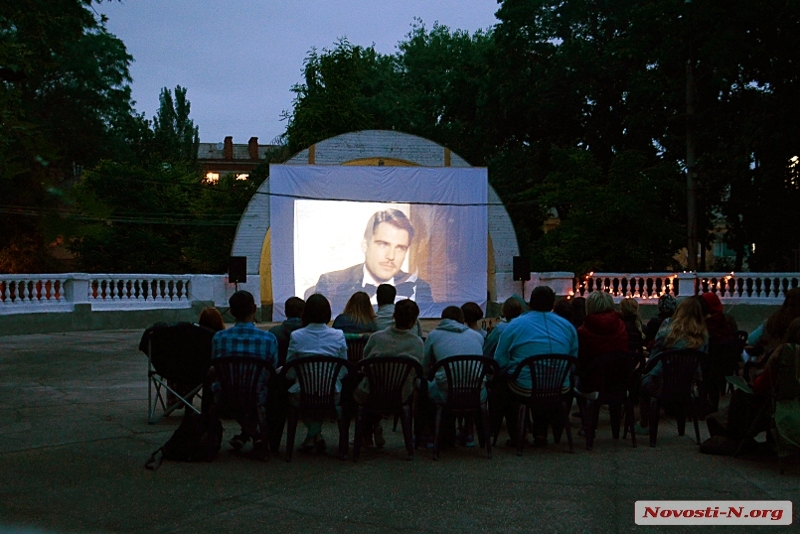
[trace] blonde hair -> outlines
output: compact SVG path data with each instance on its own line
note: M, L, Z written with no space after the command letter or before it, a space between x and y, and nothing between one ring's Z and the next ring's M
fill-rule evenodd
M343 313L349 316L353 322L359 325L365 325L375 320L375 313L367 293L359 291L352 295L345 306Z
M602 291L594 291L586 298L586 314L591 315L610 311L614 311L614 305L613 298L609 293Z
M707 330L702 310L702 307L697 298L692 297L686 299L679 303L674 315L670 320L669 328L669 332L666 337L664 344L666 348L670 348L676 345L679 340L686 340L686 348L699 348L706 342L707 336Z
M625 298L620 303L620 313L623 320L634 319L637 330L641 333L642 331L642 325L641 318L639 314L639 304L634 298Z

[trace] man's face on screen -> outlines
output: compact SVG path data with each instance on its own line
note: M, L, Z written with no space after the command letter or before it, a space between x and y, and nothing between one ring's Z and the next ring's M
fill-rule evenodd
M367 268L378 281L385 281L391 279L400 270L409 247L410 241L408 232L389 223L379 223L370 240L363 242L362 247L365 254L365 263Z

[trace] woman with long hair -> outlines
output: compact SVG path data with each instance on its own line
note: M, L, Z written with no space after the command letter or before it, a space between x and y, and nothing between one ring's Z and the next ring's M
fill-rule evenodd
M661 356L665 351L681 349L696 349L707 353L709 337L701 304L698 297L690 297L679 303L672 317L664 321L656 336L654 346L643 372L641 387L642 392L640 408L640 423L636 426L637 433L648 434L648 415L649 397L660 390L663 370Z
M375 320L375 313L367 293L359 291L353 294L346 303L343 313L336 317L332 326L337 329L341 330L345 333L370 333L378 330Z

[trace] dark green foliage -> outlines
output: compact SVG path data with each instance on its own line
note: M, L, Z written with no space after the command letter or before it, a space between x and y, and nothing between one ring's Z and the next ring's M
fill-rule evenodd
M16 0L0 3L0 157L0 257L0 271L35 272L54 268L45 251L46 238L55 236L46 229L47 215L59 206L62 197L60 193L80 171L113 154L114 143L109 143L113 124L118 118L131 116L128 66L132 58L126 51L123 43L105 30L104 23L93 14L88 0L58 0L47 2L36 0Z

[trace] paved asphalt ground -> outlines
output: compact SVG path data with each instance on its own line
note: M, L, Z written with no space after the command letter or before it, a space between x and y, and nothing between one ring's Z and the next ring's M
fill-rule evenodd
M0 337L0 532L415 532L680 532L680 527L636 527L634 520L634 501L660 499L792 500L795 505L792 527L692 527L699 532L800 532L800 460L787 462L787 473L780 476L775 459L754 457L739 459L701 455L691 437L678 437L673 419L662 419L658 448L649 449L643 436L636 450L627 442L613 443L605 410L593 452L586 452L575 421L576 453L570 456L565 443L527 451L521 459L506 447L498 447L491 461L480 450L459 448L443 451L439 462L432 462L429 451L419 451L412 463L405 460L400 432L393 433L385 421L387 444L384 450L364 450L359 463L341 461L332 456L295 454L291 465L278 458L262 463L232 455L226 441L238 431L235 421L225 421L223 449L214 463L188 464L165 462L157 473L142 469L151 452L167 441L181 419L178 414L151 426L146 423L147 389L145 356L136 350L141 331L113 331ZM336 441L336 425L327 422L324 429L329 444Z

